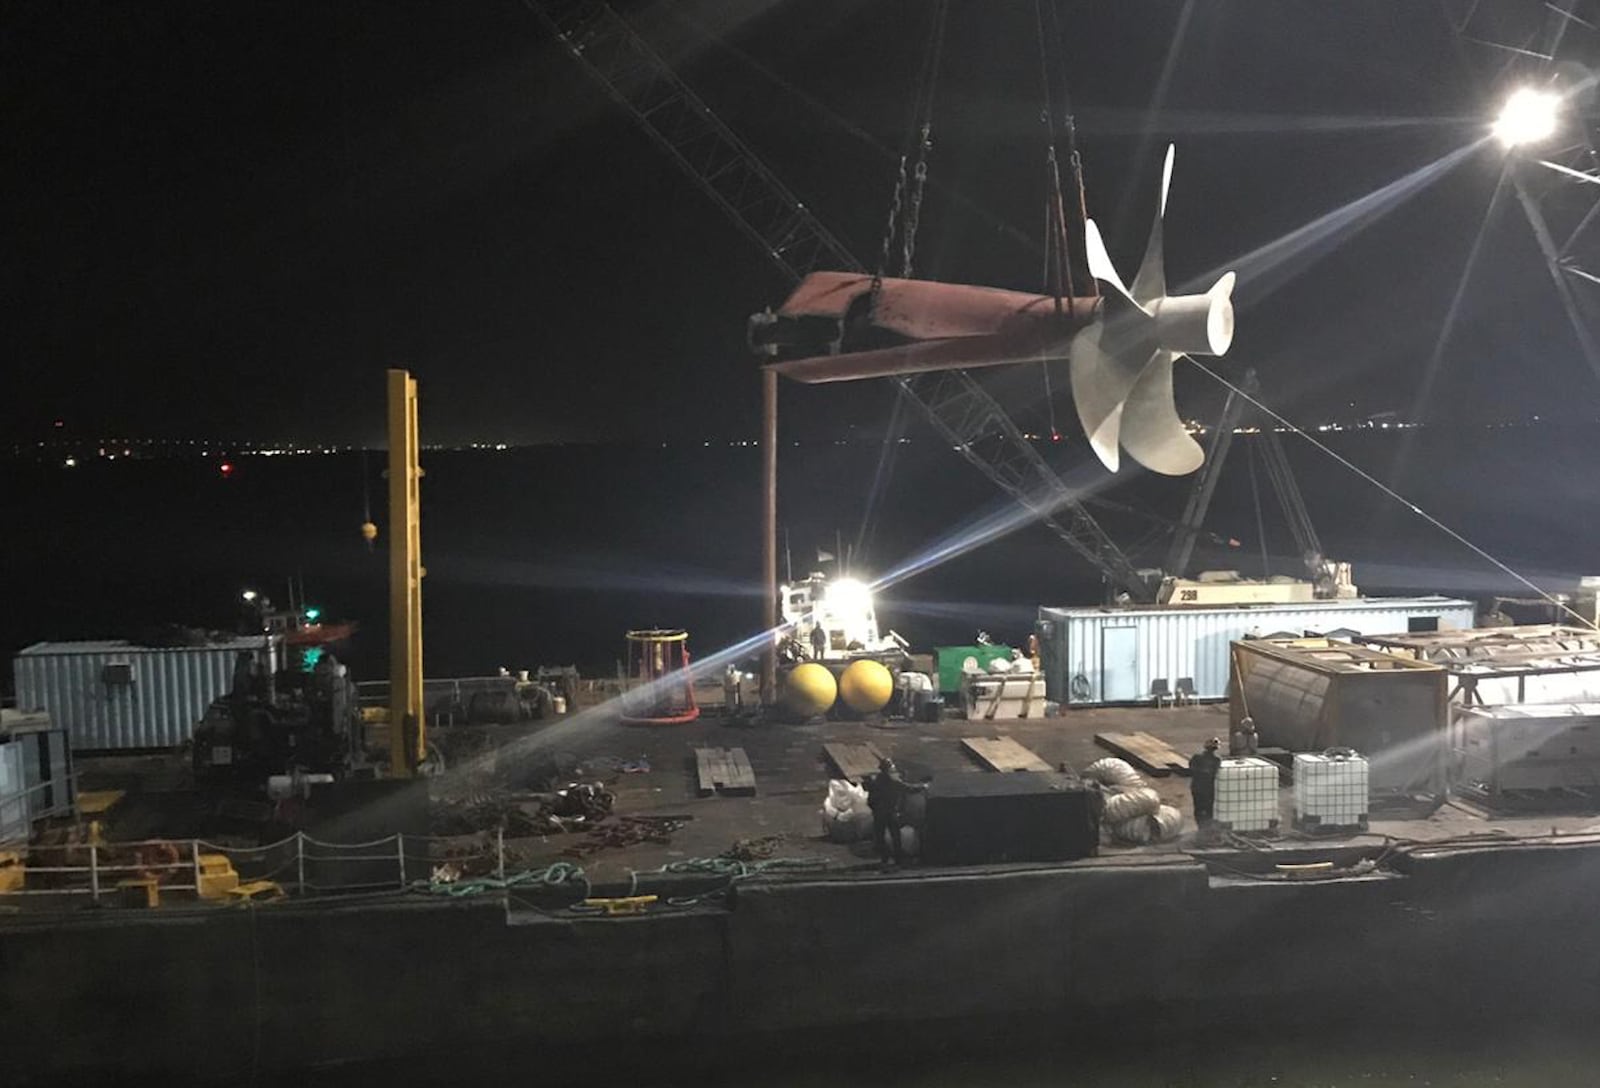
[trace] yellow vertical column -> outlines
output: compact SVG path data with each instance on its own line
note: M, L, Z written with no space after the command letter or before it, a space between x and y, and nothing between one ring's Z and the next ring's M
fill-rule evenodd
M389 369L387 386L389 458L388 462L390 541L390 720L391 775L409 778L422 763L426 747L423 701L421 581L425 573L420 556L420 508L417 382L406 370Z

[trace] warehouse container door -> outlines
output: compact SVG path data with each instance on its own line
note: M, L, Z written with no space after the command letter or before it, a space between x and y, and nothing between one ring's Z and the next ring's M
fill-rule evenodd
M1138 681L1138 628L1130 625L1102 628L1101 692L1100 697L1102 702L1130 702L1141 698Z

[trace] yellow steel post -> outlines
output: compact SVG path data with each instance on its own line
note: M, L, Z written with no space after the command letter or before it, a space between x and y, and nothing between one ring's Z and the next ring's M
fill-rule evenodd
M421 582L426 570L421 565L418 442L417 383L407 370L388 370L388 447L390 586L390 731L391 775L404 778L415 774L423 759L426 747L423 705Z

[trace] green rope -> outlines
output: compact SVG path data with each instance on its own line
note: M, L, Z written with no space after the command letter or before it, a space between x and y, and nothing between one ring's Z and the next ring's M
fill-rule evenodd
M737 882L763 873L775 871L808 871L825 869L831 864L825 859L799 858L776 858L755 862L748 862L720 856L707 858L695 858L669 862L656 869L642 872L630 871L630 896L638 893L638 881L641 876L666 875L712 875L726 878L726 882L717 888L696 896L671 898L665 901L671 906L690 906L712 897L726 893Z
M773 871L813 871L827 868L831 864L825 859L783 857L750 862L724 857L678 859L646 872L630 871L629 896L637 895L640 876L675 875L704 875L724 878L725 882L711 890L696 896L667 899L670 906L692 906L706 899L724 894L739 881ZM558 889L571 885L582 885L585 899L590 896L590 883L583 868L566 862L556 862L545 868L519 871L503 878L485 877L450 882L418 881L412 886L419 891L451 897L465 897L489 893L534 888ZM581 904L569 909L582 910Z
M454 897L463 897L492 892L534 887L560 888L570 884L582 884L587 897L589 888L587 876L581 867L565 862L556 862L543 869L525 870L506 875L504 879L493 877L474 878L470 880L443 882L419 881L414 886L419 890Z

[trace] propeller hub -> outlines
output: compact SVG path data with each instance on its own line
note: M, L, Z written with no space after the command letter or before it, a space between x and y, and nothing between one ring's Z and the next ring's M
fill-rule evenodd
M1156 323L1156 337L1160 348L1178 353L1223 356L1230 347L1234 331L1234 314L1231 300L1226 294L1209 293L1200 295L1175 296L1158 299L1149 306Z

